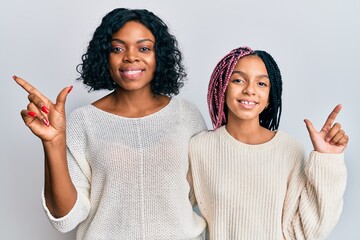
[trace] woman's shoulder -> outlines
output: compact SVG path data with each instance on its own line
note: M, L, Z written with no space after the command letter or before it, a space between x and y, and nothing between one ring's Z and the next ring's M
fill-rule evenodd
M172 109L179 113L181 118L183 120L191 125L195 125L196 129L205 130L206 128L206 124L202 114L197 106L192 102L186 99L180 98L181 97L176 97L171 100L176 103L177 109ZM196 133L200 131L196 130L196 132Z
M172 100L173 101L177 103L179 108L187 110L198 111L198 107L191 101L183 98L181 97L173 97Z
M66 121L67 123L67 128L68 130L79 131L84 130L90 127L98 126L102 126L103 128L108 125L104 124L109 118L109 114L97 108L91 104L87 104L79 107L72 110L68 116Z
M79 118L84 117L85 114L95 110L92 108L96 108L93 105L89 104L86 105L84 105L76 108L71 111L68 118L69 119Z

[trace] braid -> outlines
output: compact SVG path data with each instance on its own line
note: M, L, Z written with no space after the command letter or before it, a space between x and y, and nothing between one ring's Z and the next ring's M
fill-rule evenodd
M273 131L278 129L281 115L282 107L282 101L281 97L282 93L282 79L279 67L273 58L270 54L264 51L256 50L253 54L261 58L265 65L270 79L270 85L271 83L269 98L269 104L267 108L260 114L260 125L268 129Z
M211 76L208 88L208 94L207 98L209 111L214 130L226 124L227 120L227 110L225 106L225 93L233 71L240 58L249 55L255 55L261 58L265 65L269 76L270 84L269 104L267 108L263 110L259 117L260 125L272 131L278 129L282 110L282 102L281 98L282 92L282 79L280 71L277 64L270 54L264 51L258 50L254 51L248 47L241 47L233 50L220 60L216 66Z
M214 129L218 128L226 124L226 109L224 109L225 103L225 92L230 78L235 66L240 58L253 53L253 50L248 47L241 47L233 50L219 61L214 70L211 76L208 88L208 94L207 98L209 111L212 122Z

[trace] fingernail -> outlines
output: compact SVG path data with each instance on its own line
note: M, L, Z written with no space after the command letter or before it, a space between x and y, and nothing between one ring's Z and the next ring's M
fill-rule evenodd
M74 86L70 86L69 90L68 88L68 93L70 93L72 91L73 87Z
M48 114L49 113L49 109L45 106L42 106L41 108L44 113Z
M28 115L32 117L36 117L36 113L34 112L28 112Z
M48 128L50 126L49 121L45 118L43 118L42 121Z
M15 80L16 80L17 76L15 75L14 74L12 78Z

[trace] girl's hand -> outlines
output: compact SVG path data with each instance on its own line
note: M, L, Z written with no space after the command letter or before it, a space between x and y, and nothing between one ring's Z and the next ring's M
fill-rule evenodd
M307 128L315 151L322 153L342 153L345 149L348 143L349 138L341 128L341 125L338 123L333 124L336 118L342 107L340 104L333 109L319 133L313 126L309 119L304 120Z
M25 124L29 127L31 131L43 141L45 142L55 140L56 137L65 135L66 127L65 104L66 98L68 94L72 89L72 86L64 88L57 97L55 105L45 96L30 84L23 79L15 76L13 78L23 89L29 93L28 97L29 103L26 110L21 110L21 115Z

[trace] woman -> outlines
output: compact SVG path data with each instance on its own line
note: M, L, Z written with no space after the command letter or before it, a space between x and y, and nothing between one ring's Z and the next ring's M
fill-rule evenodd
M92 90L109 89L111 93L89 105L80 108L71 113L65 127L65 100L72 87L67 87L59 93L56 103L52 102L23 79L14 76L15 81L28 92L30 102L26 110L21 111L25 124L42 140L45 157L45 180L43 205L53 226L61 232L67 232L78 226L77 239L200 239L205 226L205 221L193 211L194 198L189 196L191 183L188 174L188 140L195 134L205 129L205 124L201 115L195 106L179 98L172 96L177 95L186 75L182 63L182 59L175 37L170 34L165 23L152 13L146 10L134 10L119 8L112 11L103 18L93 37L78 69L81 75L80 79Z
M282 81L280 71L274 59L264 51L254 51L247 47L242 47L233 50L218 63L214 70L209 85L208 98L209 110L215 130L201 133L190 139L190 157L195 193L201 212L208 224L207 238L212 240L253 239L324 239L334 227L341 213L346 182L346 171L343 152L349 140L338 123L332 125L342 106L335 107L320 132L316 131L309 120L305 120L314 148L308 161L304 161L305 155L303 147L293 137L278 129L281 112Z

